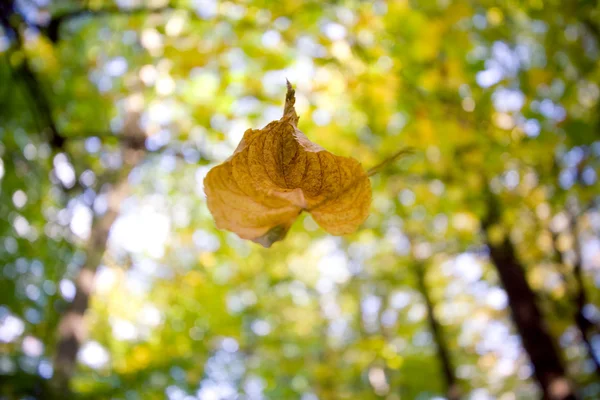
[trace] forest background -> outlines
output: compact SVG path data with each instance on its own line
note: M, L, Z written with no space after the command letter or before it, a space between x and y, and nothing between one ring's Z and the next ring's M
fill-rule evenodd
M151 0L3 0L0 11L0 399L26 399L352 399L596 399L600 397L600 183L600 6L592 0L279 1ZM300 129L312 140L335 154L357 158L367 169L405 147L414 151L372 177L373 199L370 215L358 232L340 238L325 233L308 214L301 214L285 240L267 249L217 229L207 207L202 183L209 169L229 158L247 128L259 128L281 117L287 78L295 85Z

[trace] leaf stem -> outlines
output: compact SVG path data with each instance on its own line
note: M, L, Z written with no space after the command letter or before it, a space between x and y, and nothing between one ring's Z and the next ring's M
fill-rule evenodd
M400 150L394 154L368 170L366 175L370 177L380 172L383 168L402 157L402 156L414 153L415 149L409 147L408 148L404 148Z
M296 113L294 106L295 102L295 91L292 86L290 82L286 79L287 92L286 93L285 103L283 117L285 119L289 119L289 120L295 128L298 122L299 118Z

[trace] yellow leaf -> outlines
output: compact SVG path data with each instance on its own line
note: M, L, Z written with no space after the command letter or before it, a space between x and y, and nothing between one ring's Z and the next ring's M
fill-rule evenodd
M368 215L371 201L371 186L367 174L357 160L349 157L336 156L311 141L297 128L298 118L294 108L295 92L289 83L283 117L258 130L252 129L247 130L233 155L223 163L211 169L205 179L204 184L208 207L214 218L218 228L232 231L242 238L252 240L266 247L279 240L283 239L294 221L302 211L310 212L317 223L330 234L341 235L353 232L362 224Z

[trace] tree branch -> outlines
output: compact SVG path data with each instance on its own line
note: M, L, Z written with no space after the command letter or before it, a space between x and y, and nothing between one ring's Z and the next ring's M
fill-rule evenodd
M42 115L44 127L50 134L49 142L52 147L57 150L61 150L64 146L65 140L57 128L48 98L40 83L34 73L25 54L24 59L16 70L17 74L21 77L27 91L28 96L36 108L38 115ZM6 2L0 2L0 21L9 36L14 39L18 48L23 50L24 46L20 31L20 28L22 20L15 11L14 6L14 0L10 0Z
M574 213L570 213L570 220L569 224L571 232L574 238L574 249L577 255L576 261L573 267L573 273L576 283L576 291L573 297L573 301L575 308L575 324L580 332L581 338L587 349L590 357L594 363L596 374L600 377L600 359L596 354L590 339L594 332L595 328L597 328L596 324L585 316L584 309L588 302L587 294L585 288L583 276L582 259L582 251L580 242L578 236L577 217ZM564 262L561 251L559 257Z
M165 6L153 8L145 7L140 7L125 9L117 6L113 6L96 9L85 8L69 11L53 16L46 27L42 27L38 26L38 29L48 37L53 43L57 43L60 39L60 32L61 26L70 21L75 19L89 17L124 16L131 16L155 13L161 13L167 11L181 10L181 8L177 8L168 4Z
M442 328L434 313L434 305L429 295L429 291L425 282L425 265L420 263L413 266L417 282L417 288L424 300L427 311L427 321L435 343L436 344L438 356L441 364L443 373L446 383L446 396L448 400L459 400L461 397L458 383L450 357L450 354L443 336Z

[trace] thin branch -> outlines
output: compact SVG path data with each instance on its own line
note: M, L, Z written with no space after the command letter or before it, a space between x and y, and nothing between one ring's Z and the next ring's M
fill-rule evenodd
M145 14L160 13L168 11L185 10L181 8L177 8L170 5L164 5L166 6L152 8L148 7L139 7L126 9L116 6L112 6L96 9L85 8L69 11L53 16L46 27L42 27L38 26L38 29L48 37L53 43L57 43L60 39L60 30L62 25L74 19L89 17L123 16L125 17Z
M586 293L584 288L583 281L580 254L577 254L577 260L573 266L572 274L575 280L575 289L569 294L570 298L570 302L575 310L574 314L573 321L581 339L588 353L589 357L594 362L595 372L600 377L600 360L596 355L590 339L596 327L595 323L585 316L583 311L585 306L588 302ZM563 282L567 283L569 273L566 269L566 261L562 252L556 248L557 235L553 235L554 248L557 260L563 267L559 269L559 273Z
M98 138L105 144L109 143L116 144L145 151L149 155L171 155L177 158L186 159L184 151L178 150L168 145L167 145L151 150L146 147L147 136L137 136L133 138L125 133L121 132L101 131L85 131L87 132L71 133L65 135L69 142L85 140L92 138ZM194 148L199 154L201 159L209 159L204 152Z
M427 319L430 330L437 348L438 356L442 367L442 371L446 382L446 397L450 400L459 400L461 397L461 393L451 360L449 351L445 340L443 334L441 326L434 313L434 305L431 299L425 280L425 264L419 263L413 267L417 281L417 288L424 300L427 311Z
M60 150L64 147L65 138L60 134L53 117L51 106L47 96L31 67L28 58L24 54L24 59L21 64L17 67L16 72L20 75L29 95L30 99L35 106L37 113L43 117L45 128L50 134L49 144L55 149ZM23 50L24 46L20 31L21 20L15 12L13 0L6 2L0 2L0 21L10 37L14 39L18 48Z
M574 239L574 248L577 254L577 260L573 267L573 273L577 287L573 300L576 311L575 316L575 323L581 334L581 338L587 349L590 357L594 363L596 374L600 377L600 358L596 354L590 339L597 327L595 323L586 317L584 309L588 302L587 294L585 290L582 263L582 251L580 241L578 236L577 215L571 215L570 222L570 229Z
M594 22L591 18L587 17L581 19L581 21L586 28L592 35L596 41L596 42L600 47L600 29Z

